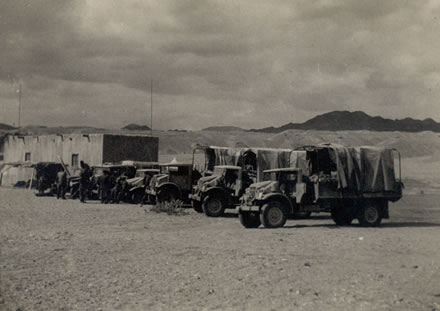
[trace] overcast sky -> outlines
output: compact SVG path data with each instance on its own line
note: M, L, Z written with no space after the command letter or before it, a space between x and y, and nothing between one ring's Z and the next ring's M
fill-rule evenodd
M17 85L22 84L22 123L45 125L88 125L112 128L118 128L129 123L149 124L149 85L152 78L154 94L154 126L161 129L196 129L217 125L232 125L250 128L277 126L290 122L302 122L318 114L334 110L361 110L367 113L392 118L433 118L440 122L440 0L422 1L384 0L296 0L223 0L219 1L199 0L0 0L0 123L17 123Z

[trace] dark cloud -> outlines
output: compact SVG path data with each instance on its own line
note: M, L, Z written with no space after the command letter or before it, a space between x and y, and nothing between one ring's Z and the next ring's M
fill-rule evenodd
M314 114L336 109L352 109L393 117L432 117L440 119L440 111L435 104L439 95L440 49L438 42L440 9L436 2L402 1L357 1L353 0L317 1L197 1L156 1L14 0L0 1L0 39L3 43L0 52L0 105L11 105L9 76L12 72L24 86L24 101L32 103L28 110L35 118L50 122L60 120L74 124L84 119L92 123L103 109L115 112L110 117L100 121L102 126L119 126L120 122L137 118L137 112L143 111L150 82L154 80L154 90L158 106L156 117L164 128L197 128L219 123L255 127L302 121ZM121 101L126 105L121 111ZM132 106L125 103L133 100Z

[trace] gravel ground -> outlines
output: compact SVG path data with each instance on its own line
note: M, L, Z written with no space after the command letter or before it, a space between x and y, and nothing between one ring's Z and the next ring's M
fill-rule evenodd
M187 215L179 216L153 212L134 205L103 205L93 202L81 205L78 201L60 200L50 197L37 198L30 191L0 188L0 310L282 310L440 310L440 209L437 203L440 196L406 196L399 202L390 206L391 219L384 222L382 228L336 227L326 215L316 216L309 220L289 221L285 228L273 230L261 229L245 230L234 216L216 219L208 218L189 210Z

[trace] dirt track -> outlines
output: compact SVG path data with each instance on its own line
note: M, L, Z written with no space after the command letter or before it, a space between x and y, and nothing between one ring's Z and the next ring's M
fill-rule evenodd
M244 310L440 310L440 209L438 205L439 196L405 196L401 202L390 206L391 219L384 222L382 228L336 227L328 217L320 216L310 220L289 221L286 228L274 230L259 229L245 230L234 217L214 219L193 213L183 216L172 216L148 212L135 205L103 205L95 203L81 204L77 201L59 201L54 198L37 198L30 192L22 190L0 189L0 310Z

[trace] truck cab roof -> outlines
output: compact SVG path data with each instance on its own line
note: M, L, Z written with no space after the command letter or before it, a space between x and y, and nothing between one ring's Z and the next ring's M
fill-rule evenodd
M297 172L302 170L300 168L296 168L290 167L288 168L281 168L266 170L262 172L266 173L281 172Z

